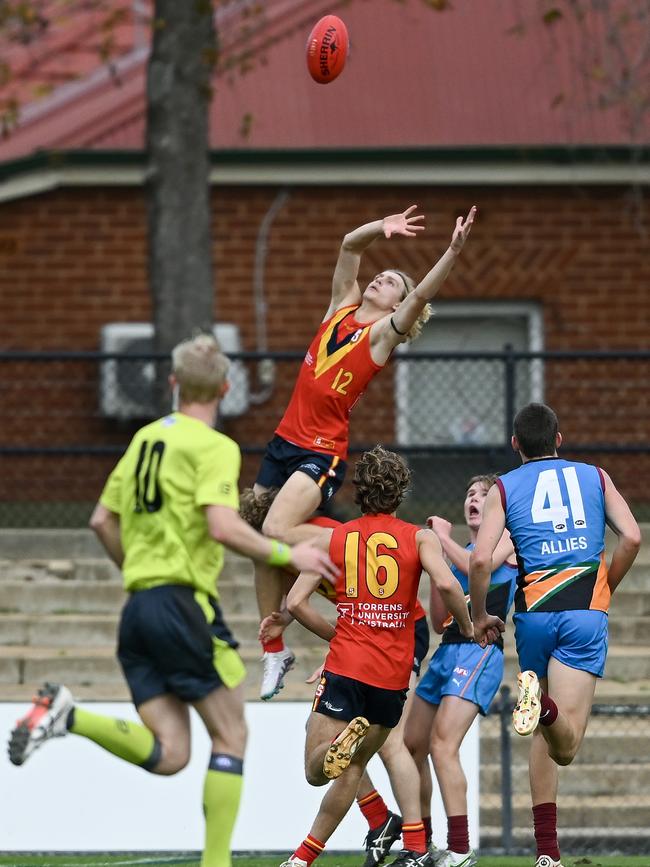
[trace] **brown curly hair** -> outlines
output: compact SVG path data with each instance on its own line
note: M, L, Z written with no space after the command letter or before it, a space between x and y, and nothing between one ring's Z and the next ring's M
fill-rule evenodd
M403 500L411 481L411 472L402 457L378 445L371 450L366 451L356 463L353 481L356 489L355 502L360 508L363 514L392 514Z
M261 532L263 523L272 504L280 489L280 488L270 488L256 495L253 488L244 488L240 496L239 514L249 525L259 532Z

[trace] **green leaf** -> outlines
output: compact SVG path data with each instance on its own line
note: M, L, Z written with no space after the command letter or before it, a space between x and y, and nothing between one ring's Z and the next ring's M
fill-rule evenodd
M543 16L543 23L549 26L555 23L563 17L562 11L559 8L555 7L548 10Z

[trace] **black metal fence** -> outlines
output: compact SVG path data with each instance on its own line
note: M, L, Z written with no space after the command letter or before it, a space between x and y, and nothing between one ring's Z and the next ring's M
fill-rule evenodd
M572 765L560 769L558 804L558 836L562 852L580 855L626 854L650 857L650 787L650 704L594 704L584 743ZM512 730L511 717L514 704L509 687L503 686L481 728L481 851L499 854L529 854L534 851L533 825L528 773L528 755L531 739L518 737Z
M592 461L605 467L642 519L650 516L650 495L644 480L650 477L650 402L647 385L650 380L650 352L528 353L507 350L496 353L400 353L374 380L351 414L351 461L364 448L380 442L406 455L413 470L413 490L403 509L404 517L420 521L433 511L459 521L466 480L475 473L506 471L519 463L509 444L513 414L529 400L542 400L555 407L561 420L565 456ZM73 526L84 523L107 475L137 427L170 409L159 397L160 368L168 358L142 353L0 353L0 397L3 416L0 432L0 522L5 526ZM253 482L261 454L290 397L302 356L298 353L267 354L243 353L231 356L231 389L223 404L219 427L238 441L244 454L242 485ZM351 489L347 483L336 498L336 506L343 516L351 511Z

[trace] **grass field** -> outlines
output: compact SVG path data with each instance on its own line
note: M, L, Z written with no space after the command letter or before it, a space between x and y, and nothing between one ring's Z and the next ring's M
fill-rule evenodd
M87 864L91 867L162 867L171 867L176 864L185 867L199 867L199 862L194 856L184 855L139 853L130 855L126 854L61 855L0 853L0 866L5 867L82 867ZM649 867L650 856L607 856L563 857L563 867ZM511 857L500 856L479 858L479 867L533 867L534 861L533 857ZM274 856L238 857L233 859L233 867L277 867L287 855ZM319 867L362 867L363 855L343 856L332 855L320 857L316 863ZM387 864L393 859L389 858Z

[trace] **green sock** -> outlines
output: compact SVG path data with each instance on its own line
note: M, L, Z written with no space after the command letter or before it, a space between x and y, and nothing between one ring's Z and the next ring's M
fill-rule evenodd
M200 867L231 867L231 839L240 803L243 778L243 760L222 754L213 754L209 766L204 783L203 800L206 825L205 846Z
M73 733L89 738L108 751L128 762L140 766L151 771L160 760L160 745L151 731L141 724L94 714L80 707L75 707L67 728Z

